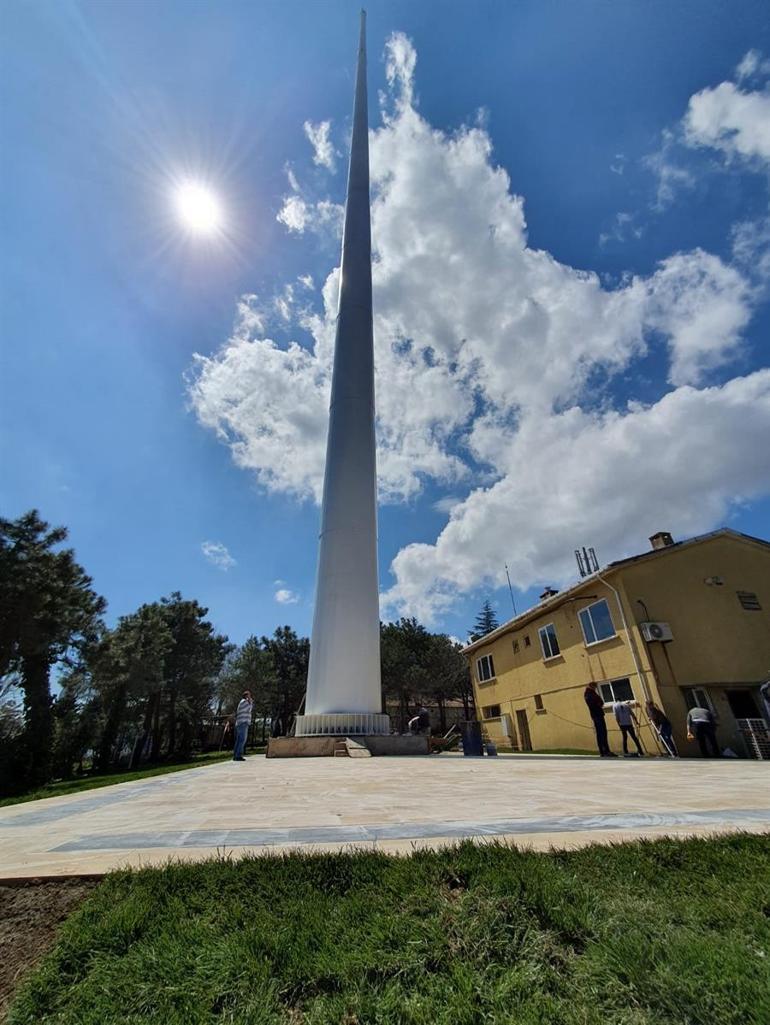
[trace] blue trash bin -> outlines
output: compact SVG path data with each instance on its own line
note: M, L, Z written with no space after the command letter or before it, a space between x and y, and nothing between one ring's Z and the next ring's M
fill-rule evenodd
M484 756L481 724L477 721L462 721L459 723L462 740L463 752L464 756Z

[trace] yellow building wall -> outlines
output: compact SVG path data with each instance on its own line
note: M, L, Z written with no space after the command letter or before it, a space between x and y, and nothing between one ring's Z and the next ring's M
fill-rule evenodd
M574 749L596 751L595 732L582 694L591 680L602 682L628 677L636 700L643 703L644 693L637 675L627 639L622 629L615 597L609 588L595 580L588 582L579 600L566 602L520 628L473 652L472 667L477 708L490 740L504 749L512 745L498 721L484 719L484 708L500 704L502 713L510 715L519 747L523 746L517 713L525 714L533 750ZM586 646L577 612L601 598L607 600L616 633L615 637L591 646ZM560 649L559 657L544 660L538 630L550 623L554 624ZM496 679L486 683L478 683L477 659L490 652L493 657ZM610 713L607 718L611 747L620 751L620 733ZM644 744L650 752L657 749L648 730L642 733ZM536 708L535 695L540 695L543 710ZM513 640L518 641L518 652L514 651Z
M742 753L743 745L724 690L732 686L751 689L754 694L770 669L770 549L763 545L724 535L667 552L661 556L630 565L620 573L627 612L637 623L647 618L637 599L644 601L651 620L669 623L674 637L671 642L646 644L638 633L638 643L657 678L662 706L672 721L680 754L698 754L696 743L685 741L687 707L682 689L693 685L707 688L719 720L717 734L720 745ZM742 591L756 593L762 607L760 611L744 610L735 592ZM706 584L706 579L721 577L722 585Z
M607 578L619 595L597 580L587 581L582 591L521 627L470 653L477 709L489 738L504 750L513 743L522 748L519 712L525 716L533 751L570 748L596 751L594 730L582 695L589 681L603 682L627 676L639 705L640 737L645 750L654 754L660 749L643 709L648 694L671 718L680 754L698 756L698 746L685 740L686 705L682 687L707 686L719 719L718 736L721 746L743 751L736 724L724 694L724 686L747 684L756 688L770 670L770 550L765 546L724 535L619 568ZM585 645L577 612L599 598L606 598L617 636L592 646ZM645 643L637 625L648 618L637 598L646 603L650 619L669 623L675 639L669 644ZM544 661L537 630L553 622L560 647L560 656ZM511 718L514 739L505 736L501 720L485 720L483 708L496 705ZM477 658L492 653L496 676L491 682L478 682ZM738 590L757 593L763 610L744 611L736 595ZM611 749L621 752L620 733L608 708L606 718ZM629 634L623 630L617 602L620 597ZM722 586L706 585L705 578L722 577ZM535 695L540 695L543 710L536 709Z

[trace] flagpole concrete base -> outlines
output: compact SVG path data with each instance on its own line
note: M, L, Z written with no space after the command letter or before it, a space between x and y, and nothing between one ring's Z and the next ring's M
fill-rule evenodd
M340 747L347 738L336 736L296 736L270 738L266 754L267 758L332 757L340 751ZM356 736L356 744L365 746L372 756L414 756L427 755L429 751L429 740L427 736L398 735L376 736L360 736Z

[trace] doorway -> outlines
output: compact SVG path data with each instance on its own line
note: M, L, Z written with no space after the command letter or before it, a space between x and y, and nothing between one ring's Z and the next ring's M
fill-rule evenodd
M744 689L730 689L725 691L726 696L732 713L736 719L757 719L761 718L754 696L750 690Z
M520 742L520 749L523 751L532 751L532 745L526 710L516 710L517 724Z

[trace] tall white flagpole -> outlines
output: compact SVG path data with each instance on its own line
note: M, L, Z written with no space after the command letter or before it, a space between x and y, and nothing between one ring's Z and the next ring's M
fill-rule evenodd
M367 92L366 73L365 14L362 10L342 256L315 601L305 713L297 717L296 736L389 733L389 717L381 713L379 597L378 593L375 419Z

